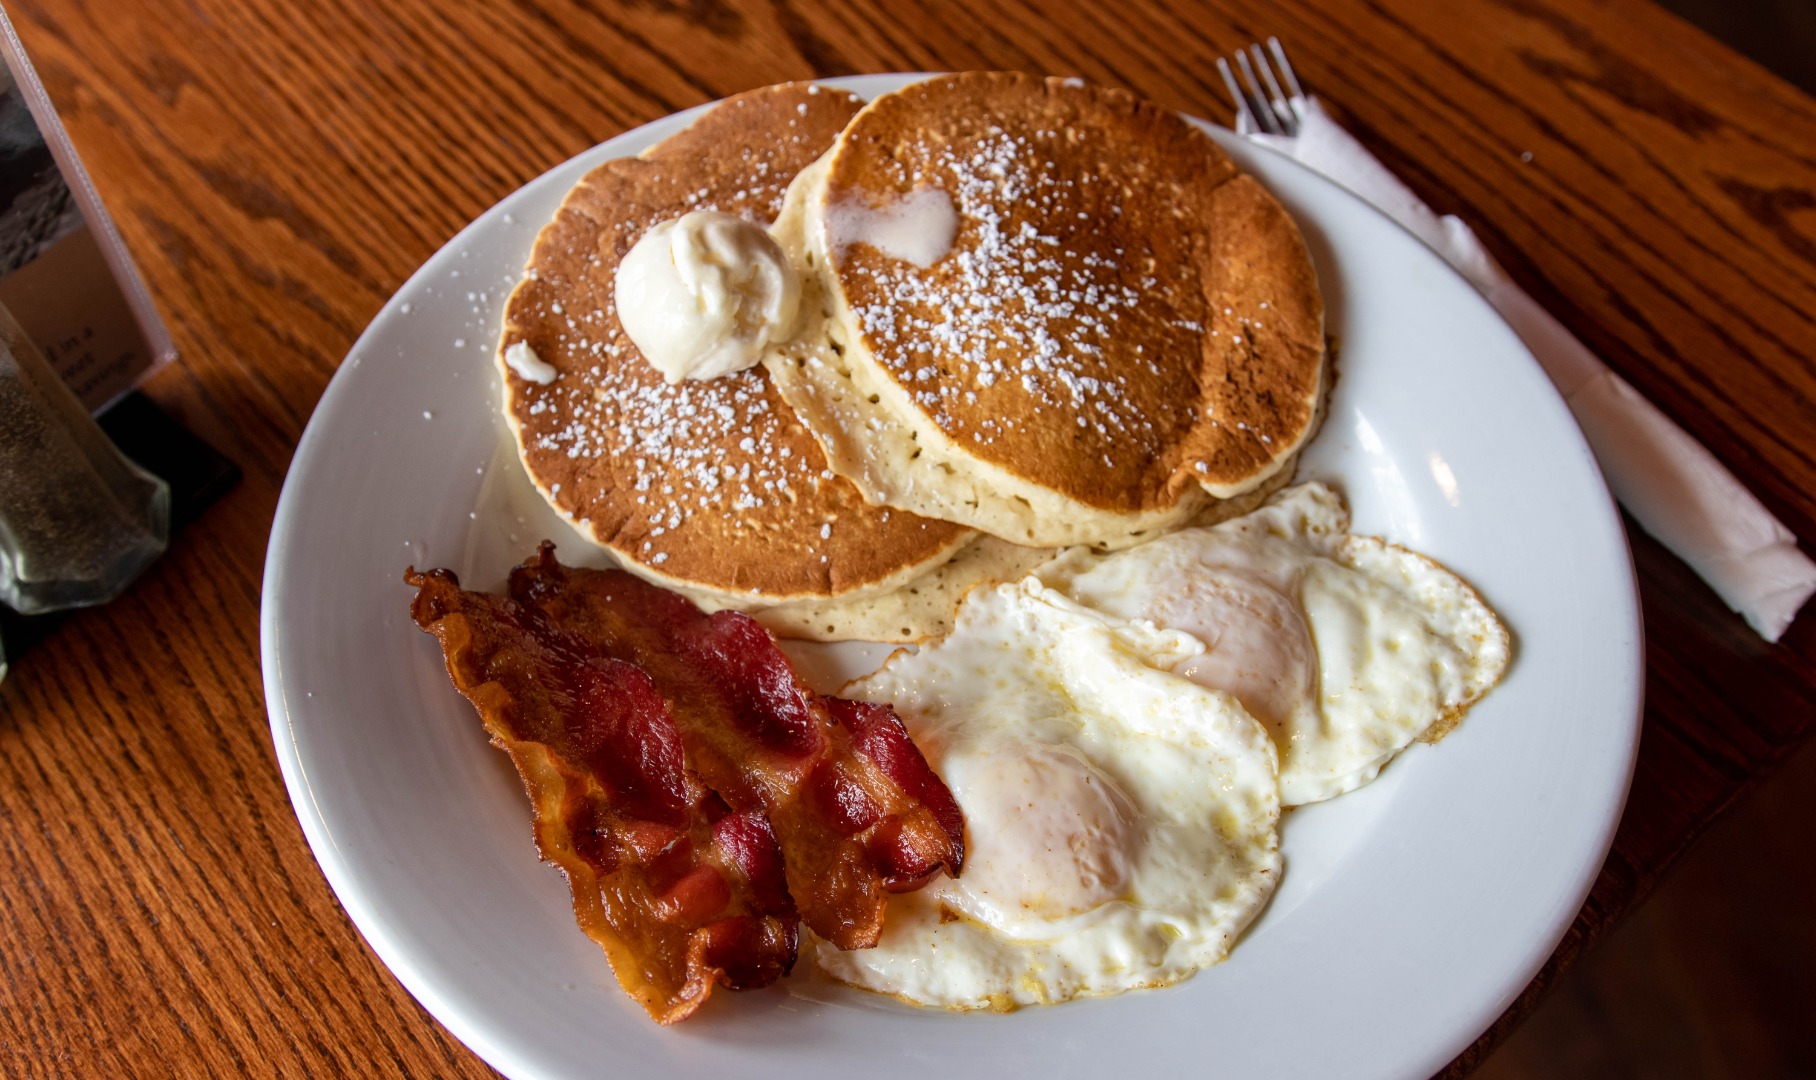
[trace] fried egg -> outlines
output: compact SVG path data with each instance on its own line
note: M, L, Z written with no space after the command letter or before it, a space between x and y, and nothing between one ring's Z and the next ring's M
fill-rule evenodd
M1290 806L1328 799L1370 782L1387 762L1417 738L1441 735L1498 681L1510 660L1510 637L1499 619L1465 582L1431 559L1375 538L1348 534L1349 516L1338 494L1315 482L1285 490L1248 515L1208 528L1186 529L1112 555L1073 549L1035 571L1041 581L1096 612L1189 633L1206 645L1204 653L1174 661L1168 669L1202 686L1227 691L1270 730L1279 754L1282 804Z
M1230 696L1168 673L1207 652L1195 637L1097 614L1030 580L972 591L946 639L913 653L898 652L876 673L845 688L844 695L892 703L963 809L967 822L967 860L963 876L893 898L877 947L848 953L816 941L814 959L835 980L925 1004L959 1009L1008 1008L1172 983L1222 958L1269 897L1279 876L1277 755L1267 732Z

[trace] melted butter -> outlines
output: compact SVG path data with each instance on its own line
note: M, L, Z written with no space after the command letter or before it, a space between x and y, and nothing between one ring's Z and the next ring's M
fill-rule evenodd
M837 258L854 244L864 244L889 257L908 262L925 269L950 252L959 224L959 216L950 194L937 188L921 188L879 208L849 198L825 207L824 224L829 245Z

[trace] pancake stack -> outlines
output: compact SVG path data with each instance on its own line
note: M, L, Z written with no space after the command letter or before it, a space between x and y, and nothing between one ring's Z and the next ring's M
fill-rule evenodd
M929 80L875 100L848 126L832 153L791 192L791 240L813 256L825 289L830 350L770 366L785 396L819 436L835 469L852 478L870 499L954 521L1027 545L1127 546L1281 474L1313 427L1322 384L1322 305L1301 238L1286 213L1207 138L1176 115L1118 91L1012 74L980 73ZM948 253L924 266L892 254L840 222L880 215L930 189L950 196L959 222Z
M979 582L1017 577L1064 545L1123 548L1185 523L1240 514L1291 477L1293 459L1316 426L1326 375L1321 296L1300 234L1284 210L1195 127L1125 92L1015 74L972 73L926 80L864 104L844 92L791 83L731 98L640 158L610 162L586 176L539 238L524 279L509 301L500 347L506 407L531 478L559 511L631 570L710 605L749 609L782 635L911 641L944 630L961 595ZM710 208L768 225L804 281L795 330L754 369L670 387L623 332L613 306L613 273L625 253L655 223ZM557 374L547 383L527 378L503 356L521 342Z

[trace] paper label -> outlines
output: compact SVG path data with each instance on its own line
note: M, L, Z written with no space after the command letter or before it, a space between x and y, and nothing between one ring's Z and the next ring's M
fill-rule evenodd
M22 50L12 26L0 10L0 42L7 62L0 69L0 301L42 351L53 369L92 412L102 409L175 353L170 340Z

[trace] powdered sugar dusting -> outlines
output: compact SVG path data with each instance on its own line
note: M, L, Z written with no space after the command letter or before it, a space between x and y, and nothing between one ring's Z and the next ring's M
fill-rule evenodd
M856 491L829 493L826 486L844 483L825 470L815 443L785 406L760 367L714 379L667 385L622 332L610 287L589 292L598 303L560 303L570 292L569 275L605 278L641 233L645 221L611 222L602 236L585 213L573 217L560 251L552 251L513 303L513 319L562 377L551 382L519 384L514 405L525 449L551 498L568 517L589 516L594 536L637 561L686 580L731 583L740 573L724 555L711 556L717 542L689 545L684 538L691 524L714 536L747 529L762 537L750 550L792 565L807 563L827 575L835 522L864 520L839 515L859 500ZM664 181L674 193L650 202L745 214L779 205L793 171L773 169L744 149L746 172L756 178L746 189L729 192L680 177ZM905 521L891 529L895 542L925 523ZM557 491L553 471L575 478Z
M655 375L622 332L609 289L602 291L603 305L581 311L564 307L552 298L537 304L543 355L558 358L563 373L578 376L527 388L518 406L527 450L555 454L589 465L586 476L611 477L627 489L637 510L619 527L618 548L630 547L652 566L668 561L663 541L697 514L737 522L759 507L791 503L810 494L822 481L791 448L784 454L784 426L793 419L778 406L761 368L670 387ZM748 148L742 151L753 184L733 193L669 181L678 190L673 201L692 209L728 212L778 205L791 177ZM622 223L614 237L619 259L641 232L634 223ZM599 267L602 256L580 250L584 240L565 254L565 261ZM577 506L585 493L569 492Z
M954 411L967 415L971 443L984 446L1017 429L1016 408L991 409L987 399L1022 398L1034 406L1077 415L1080 432L1100 455L1149 456L1184 418L1131 397L1130 375L1161 379L1164 371L1139 341L1191 350L1203 326L1174 312L1150 296L1156 284L1153 252L1105 245L1096 222L1121 215L1119 180L1057 167L1050 144L1067 138L1064 132L1015 133L996 128L967 148L963 159L942 148L921 171L951 184L961 221L952 251L928 274L905 262L864 257L856 249L838 263L848 280L861 279L846 290L873 356L937 424L949 431L958 426ZM829 210L827 239L834 237Z

